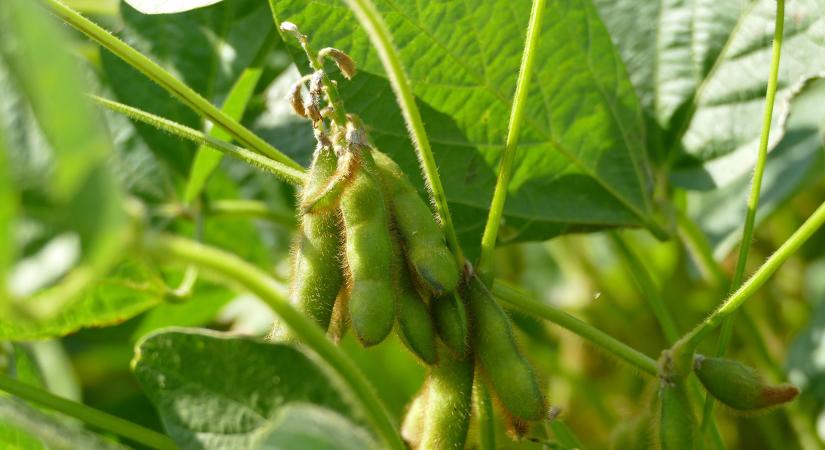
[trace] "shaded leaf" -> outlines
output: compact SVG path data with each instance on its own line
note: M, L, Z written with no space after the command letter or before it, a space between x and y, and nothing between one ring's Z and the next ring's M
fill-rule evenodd
M214 103L221 103L242 70L247 67L272 26L271 16L266 10L266 3L253 0L235 0L211 7L178 14L157 16L142 14L126 4L120 9L123 23L118 36L175 75L197 92ZM118 99L122 102L197 129L203 129L202 120L191 110L129 65L105 50L102 54L102 65L111 87ZM186 176L196 147L144 124L136 124L138 131L158 158L181 175Z
M822 107L825 102L825 79L815 78L799 88L789 107L790 114L786 122L782 138L769 154L763 179L759 207L756 218L758 224L784 204L808 183L821 178L825 168L825 153L823 137L825 130L825 111ZM689 215L705 233L714 249L715 255L720 261L736 246L740 239L747 206L745 200L751 187L751 173L745 173L724 187L711 191L691 192L688 197Z
M253 448L262 433L269 429L271 422L286 405L296 402L307 402L322 406L351 418L355 415L345 397L339 390L340 383L299 350L289 345L274 344L207 331L178 329L168 329L147 337L138 344L133 365L134 372L146 394L157 407L167 432L182 449L242 449Z
M310 404L296 403L284 406L270 427L264 434L255 448L262 450L289 450L299 448L303 450L362 450L378 448L375 442L364 429L356 425L345 417L329 409Z
M122 450L126 448L116 443L104 439L81 428L63 423L15 399L0 396L0 442L3 448L18 450L39 450L43 449L58 450L74 450L78 449L99 450Z
M547 6L536 57L537 66L526 109L526 116L505 211L504 240L545 239L559 233L610 226L631 226L652 223L648 173L643 144L643 127L640 108L620 58L590 1L566 0ZM414 89L432 143L448 197L454 209L463 242L477 242L490 201L504 139L531 3L507 1L428 3L384 0L374 2L390 28ZM359 114L370 127L371 137L382 150L390 154L422 188L417 163L403 121L376 54L351 13L338 1L277 1L279 19L294 22L309 36L314 47L334 46L352 55L360 73L350 82L339 81L348 109ZM305 59L296 51L296 62Z
M85 327L108 326L122 322L160 303L165 293L165 286L155 273L140 261L133 260L120 265L108 276L91 287L80 301L66 309L56 316L41 322L26 322L5 317L0 317L0 340L24 340L66 335Z

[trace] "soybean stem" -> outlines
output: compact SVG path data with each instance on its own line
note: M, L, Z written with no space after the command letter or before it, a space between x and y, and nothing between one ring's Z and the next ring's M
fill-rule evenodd
M492 268L493 256L513 168L513 164L517 148L527 102L530 80L532 74L536 51L542 26L542 21L545 4L545 0L533 0L522 59L510 115L507 137L501 159L497 181L481 242L481 251L477 270L486 277Z
M277 282L260 269L233 254L186 239L169 235L150 235L144 240L145 248L160 261L169 259L199 266L238 284L267 303L304 344L320 356L341 378L361 404L367 417L383 440L386 447L395 450L405 450L406 448L391 419L388 412L365 377L348 357L326 337L325 333L315 324L296 310L280 292Z
M760 197L762 180L766 164L769 139L772 117L776 94L783 36L784 20L784 0L777 0L771 62L763 114L763 120L755 167L750 191L747 203L747 209L740 248L732 280L729 289L729 293L741 285L747 265L747 259L753 237L755 220ZM723 321L717 348L717 356L724 356L729 345L732 333L734 316L731 315ZM708 395L704 406L702 422L702 430L706 429L709 422L709 417L713 414L714 400L712 396Z
M366 31L377 52L390 81L398 103L410 133L428 187L445 232L448 244L453 252L460 267L464 265L464 256L459 244L448 205L447 199L420 112L416 104L413 92L386 24L371 0L346 0L348 5Z
M90 96L93 100L102 106L169 133L241 159L254 166L265 170L291 184L298 186L302 185L304 181L304 172L249 150L224 141L202 132L170 120L124 104L97 96Z
M67 23L120 58L179 99L195 111L226 131L241 143L255 152L266 156L296 170L302 170L301 166L223 112L184 83L150 59L90 20L86 18L59 0L43 0L51 10L55 14Z
M635 367L641 371L651 376L657 376L656 362L651 358L634 349L596 328L578 319L567 313L540 302L529 294L505 281L496 279L493 285L493 293L499 300L508 305L554 323L574 333L607 351L609 353Z
M78 419L96 428L110 432L155 449L162 450L177 450L177 446L168 436L77 402L60 397L42 389L21 382L0 373L0 390L56 411Z

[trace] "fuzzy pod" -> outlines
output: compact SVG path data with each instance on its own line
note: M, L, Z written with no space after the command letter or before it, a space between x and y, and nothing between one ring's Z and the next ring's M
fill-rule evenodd
M404 440L411 448L415 449L419 448L424 430L428 405L427 398L428 388L425 386L413 400L406 411L401 428L401 435Z
M375 345L383 341L390 332L395 321L395 309L396 297L393 285L392 243L384 197L371 155L367 148L358 148L351 179L341 193L340 207L345 233L345 252L346 268L349 276L348 285L349 294L348 299L351 326L360 342L365 346Z
M694 371L705 388L712 396L725 405L736 410L751 412L773 407L792 401L799 393L799 389L791 384L782 384L774 385L765 382L755 369L730 359L697 355L694 364Z
M299 234L292 247L293 272L290 290L290 302L299 311L326 331L329 326L336 300L343 283L340 250L342 244L340 219L336 211L329 210L321 212L305 214L300 217ZM336 170L337 158L333 150L329 147L319 145L315 152L307 177L307 183L301 193L301 199L311 196L322 187ZM279 340L289 340L293 337L288 330L280 325L272 334L273 338Z
M423 431L418 450L461 450L465 448L470 424L474 370L472 358L455 359L444 348L440 346L439 359L439 364L431 368L426 380L427 410L425 416Z
M440 339L454 356L460 358L466 355L468 347L469 331L467 314L465 305L458 293L449 293L440 297L431 299L430 304L430 313L435 325L435 328Z
M397 316L399 328L399 335L402 341L420 360L429 365L434 364L436 360L435 326L431 317L427 306L417 291L409 274L409 270L401 252L400 244L393 238L393 253L395 260L395 266L394 270L397 307Z
M674 383L662 383L659 389L658 427L657 440L660 450L694 450L696 435L696 425L692 408L688 399L683 382Z
M391 202L392 213L400 235L405 244L407 256L419 276L436 297L455 290L459 281L459 271L454 257L446 245L442 228L436 221L430 208L410 182L400 167L386 154L374 151L375 160Z
M508 316L495 300L490 292L478 277L472 276L468 283L468 309L471 325L471 343L477 358L498 399L508 413L517 421L526 422L540 420L545 416L545 405L538 380L533 369L518 348Z

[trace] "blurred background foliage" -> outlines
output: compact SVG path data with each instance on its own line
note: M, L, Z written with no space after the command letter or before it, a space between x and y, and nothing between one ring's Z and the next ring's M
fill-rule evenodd
M12 251L0 256L0 268L10 268L7 290L18 297L51 285L81 260L94 266L94 245L111 246L96 230L106 210L114 224L105 230L115 234L125 213L118 208L121 192L141 199L148 209L153 227L165 228L229 250L269 270L286 284L294 194L290 187L236 161L225 158L206 188L204 211L226 199L262 201L273 213L265 217L215 214L204 221L179 198L195 153L195 145L108 112L78 111L75 97L40 91L40 100L18 75L27 69L15 63L15 47L6 43L0 65L0 123L7 148L0 156L10 160L0 178L23 202ZM116 250L136 253L93 288L87 308L55 316L46 325L28 329L25 321L0 320L0 340L14 339L0 344L0 365L18 378L153 429L163 430L158 412L130 369L136 343L163 326L200 327L252 336L265 336L275 318L264 303L201 277L188 299L178 299L168 291L184 277L182 269L154 269L134 248ZM788 379L803 389L795 404L750 418L721 411L719 425L731 448L776 450L824 448L825 422L825 231L820 230L744 308L748 318L739 321L730 356L759 368L772 379ZM497 249L495 275L531 290L543 301L565 310L653 358L668 344L608 231L583 235L564 235L547 242L514 243ZM68 2L180 77L214 104L222 104L233 82L253 58L272 25L265 1L238 0L201 10L169 16L144 16L115 0L72 0ZM563 329L511 311L527 354L546 380L551 404L561 407L563 419L591 450L609 448L612 430L649 410L655 383ZM768 164L766 205L750 256L751 271L787 238L825 198L823 151L823 83L816 80L806 85L787 121L794 130L819 126L818 132L776 147ZM644 231L620 231L650 274L683 333L718 305L724 288L697 263L696 255L675 241L659 242ZM48 28L69 41L70 54L85 63L66 72L58 53L42 55L64 76L73 74L92 91L202 130L203 120L129 66L64 26ZM286 47L278 39L269 55L242 123L305 165L313 142L310 128L289 114L284 94L299 74ZM748 177L713 191L675 191L676 202L686 204L725 273L732 272ZM422 383L425 371L395 338L365 351L348 336L341 345L372 382L397 420ZM81 138L93 139L99 132L101 151L83 157L95 191L107 194L102 198L85 196L77 174L60 175L60 140L70 125L57 123L49 104L57 110L75 112L83 127L83 117L104 116L108 130L97 130L93 119ZM501 434L500 448L542 448L543 443L511 443ZM93 172L102 159L118 180L107 179L106 171ZM750 337L756 331L764 337L765 348L756 346ZM711 353L715 342L708 340L704 351ZM30 448L20 436L20 448Z

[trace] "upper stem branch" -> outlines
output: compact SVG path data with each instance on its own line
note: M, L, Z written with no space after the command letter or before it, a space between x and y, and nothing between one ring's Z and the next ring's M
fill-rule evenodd
M131 66L138 70L169 92L177 97L196 112L204 116L225 130L241 143L256 152L265 155L294 169L301 170L301 166L223 112L184 83L176 78L170 73L141 53L69 7L59 0L43 0L55 14L67 23L113 53Z
M406 449L386 409L367 380L350 359L326 337L325 333L315 324L295 309L281 294L276 281L258 268L233 254L186 239L167 235L153 235L146 238L145 247L151 254L160 259L171 259L195 265L208 270L242 286L268 304L299 339L322 358L341 378L361 404L366 415L385 444L385 448L396 450Z
M49 392L24 383L0 373L0 390L78 419L96 428L114 433L155 449L162 450L175 450L179 447L167 436L123 419L74 401L59 397Z
M516 89L511 111L507 137L499 168L498 176L481 243L481 251L478 266L478 271L486 276L491 269L498 232L513 168L513 164L523 120L537 46L541 29L545 0L534 0L532 6Z

